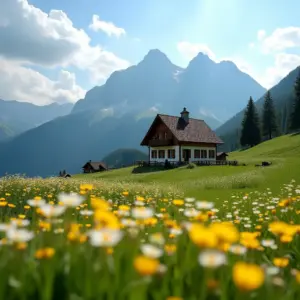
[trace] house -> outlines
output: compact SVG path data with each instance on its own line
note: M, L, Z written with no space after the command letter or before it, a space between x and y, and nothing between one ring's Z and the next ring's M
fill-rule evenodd
M191 162L212 161L216 161L217 145L224 143L209 127L203 120L195 119L189 117L189 113L184 107L180 117L160 114L157 115L141 143L141 146L148 146L149 152L149 162L165 162L166 158L170 162Z
M108 169L107 165L103 162L93 162L90 160L82 167L83 171L83 173L92 173L96 172L107 171Z
M229 155L225 152L218 152L217 155L216 159L219 161L226 161L226 157Z

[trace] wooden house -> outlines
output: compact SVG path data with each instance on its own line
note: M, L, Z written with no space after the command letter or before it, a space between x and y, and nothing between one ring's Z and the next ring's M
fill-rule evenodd
M180 116L174 116L159 114L158 113L141 143L142 146L148 146L149 150L149 162L164 162L166 159L170 162L191 162L212 161L216 161L217 145L224 143L209 126L202 120L191 118L189 116L189 112L184 108Z
M225 152L218 152L217 155L216 159L219 161L226 161L227 159L228 154Z
M90 160L82 167L83 171L83 173L92 173L104 171L107 171L108 169L107 165L103 162L94 162Z

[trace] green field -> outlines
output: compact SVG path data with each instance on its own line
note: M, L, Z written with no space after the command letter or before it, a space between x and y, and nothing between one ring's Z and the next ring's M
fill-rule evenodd
M51 300L61 299L76 300L114 299L127 300L290 300L300 300L300 135L279 137L251 149L230 154L229 159L236 159L247 166L218 166L196 167L192 169L182 168L152 173L132 174L132 168L123 169L88 175L77 175L70 179L58 178L25 178L16 176L0 178L0 299L11 300L19 299L26 300L32 299ZM272 166L264 168L254 165L266 160L272 162Z
M142 183L146 185L154 183L163 186L172 186L183 193L187 196L197 197L198 199L213 200L217 198L223 199L229 196L234 192L239 191L243 191L246 193L257 190L263 191L269 188L275 193L280 191L281 185L287 183L293 180L300 181L300 135L286 135L263 143L257 146L247 150L230 153L228 160L237 160L241 163L245 163L247 166L206 166L189 169L183 167L171 170L140 174L132 174L133 167L110 171L102 173L76 175L75 178L90 180L109 181L110 183L114 181L126 183ZM263 168L255 166L263 161L268 161L272 162L272 166Z

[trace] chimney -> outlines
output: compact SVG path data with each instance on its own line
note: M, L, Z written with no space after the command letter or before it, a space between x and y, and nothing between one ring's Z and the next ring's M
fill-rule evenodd
M185 120L185 122L187 122L188 124L189 120L189 113L184 106L182 113L181 111L181 118Z

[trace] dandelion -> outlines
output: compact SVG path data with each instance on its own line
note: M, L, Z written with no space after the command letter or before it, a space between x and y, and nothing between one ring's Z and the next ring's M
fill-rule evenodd
M251 291L256 289L260 287L264 282L264 273L261 267L258 266L254 264L250 264L242 262L238 262L234 265L233 270L233 280L235 284L240 290L245 291Z
M40 259L49 259L53 257L55 253L55 249L50 247L45 248L39 249L35 252L35 258Z
M289 263L289 259L286 257L284 257L280 258L278 257L273 259L273 264L277 267L282 268L286 267Z
M134 267L139 274L143 276L150 276L156 273L159 269L159 261L156 259L143 256L142 255L137 257L134 260Z
M221 266L225 264L227 260L226 261L226 257L224 253L216 250L204 250L199 254L198 261L200 265L206 268L216 268Z

